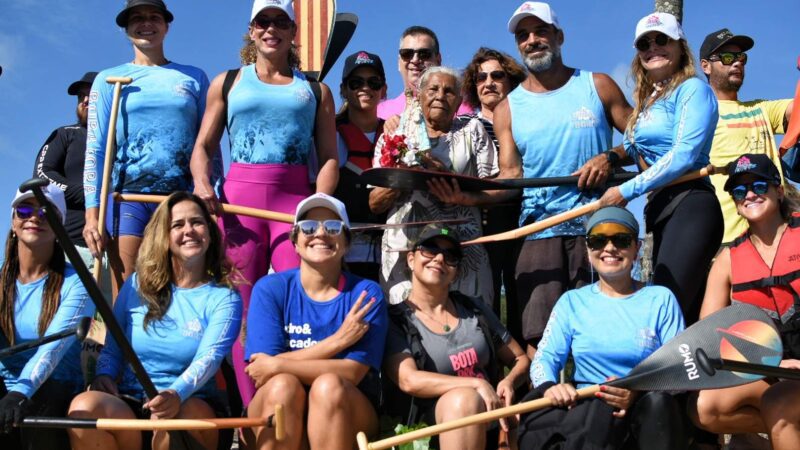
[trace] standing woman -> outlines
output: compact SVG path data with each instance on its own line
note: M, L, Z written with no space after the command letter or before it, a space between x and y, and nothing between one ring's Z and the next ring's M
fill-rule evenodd
M621 205L651 190L645 210L647 230L654 236L653 257L654 268L653 283L669 288L678 299L687 323L691 324L697 320L708 270L722 239L723 221L719 204L709 179L705 178L666 187L669 183L688 172L701 169L709 163L709 153L718 117L716 97L708 84L696 77L694 60L681 28L674 16L666 13L654 13L643 18L638 22L634 41L637 53L633 60L631 72L636 84L634 94L636 105L627 125L624 141L626 150L644 172L618 187L609 188L600 200L602 205Z
M301 260L299 268L269 275L259 280L253 290L252 305L247 317L246 354L250 362L246 370L258 389L247 411L249 417L268 417L276 404L286 405L286 439L280 443L282 449L299 449L304 443L311 448L354 449L356 432L364 431L373 436L378 429L377 409L380 397L379 375L388 326L386 307L383 295L378 284L343 271L343 262L350 243L349 223L345 207L339 200L318 192L302 201L298 206L291 239ZM243 433L249 449L271 449L277 446L272 428L260 427Z
M331 194L337 186L338 172L333 99L327 86L320 83L320 105L316 99L311 85L299 70L299 61L292 43L297 30L291 0L254 0L248 31L257 51L255 64L244 66L238 73L226 98L223 93L225 72L215 78L209 90L209 103L192 156L191 164L196 194L204 200L212 211L217 211L218 201L210 180L212 160L218 149L222 133L227 126L231 145L231 163L222 192L222 200L233 204L293 214L297 204L312 192L307 165L310 153L316 148L319 170L316 180L316 191ZM224 215L220 224L224 229L228 256L246 281L240 288L246 316L253 284L268 272L270 264L277 272L297 267L299 260L289 239L291 225L240 216ZM244 360L241 343L236 342L233 355L238 385L246 406L254 391L252 384L244 373Z
M339 93L345 102L336 117L338 157L339 161L339 181L334 197L347 200L351 211L350 218L355 222L386 223L386 214L372 214L369 207L369 188L359 180L360 173L372 166L372 160L375 144L382 134L384 121L377 116L378 105L386 96L387 88L382 60L376 55L362 50L346 57ZM381 232L373 232L355 234L345 259L349 270L355 274L374 281L378 281L380 272L380 250Z
M796 202L788 199L781 183L780 171L766 154L745 154L730 163L728 171L730 175L723 188L732 196L738 212L748 223L748 230L717 256L711 270L701 312L701 318L713 313L733 303L747 303L760 307L773 319L781 335L784 351L781 367L800 370L800 312L796 308L796 300L800 294L800 260L796 257L800 245L800 216ZM733 388L701 391L691 398L690 415L699 427L715 433L769 433L772 448L779 450L800 448L800 382L793 380L773 380L769 383L766 379Z
M89 390L76 397L70 406L69 416L74 418L173 419L211 418L225 414L224 407L216 398L214 376L239 333L241 318L241 300L232 283L230 263L225 259L221 234L201 199L180 190L159 205L146 229L135 274L126 281L114 306L114 315L160 394L148 400L114 339L108 336L97 363L96 376ZM137 431L107 431L88 429L70 429L70 438L74 449L136 449L143 447L143 435ZM197 430L188 432L207 449L217 449L218 435L216 430ZM152 449L169 449L169 435L164 431L152 434Z
M31 192L18 192L12 203L13 214L0 275L2 285L0 294L0 347L17 345L75 327L82 318L93 315L93 305L73 268L65 262L64 253L48 223L44 218L44 207L39 204ZM70 447L64 430L12 428L12 424L17 425L25 415L52 416L64 416L71 400L83 388L83 377L80 365L80 346L75 337L68 337L0 360L0 449L66 449ZM67 212L63 191L51 183L44 192L48 200L56 209L63 223Z
M133 61L100 72L93 83L90 98L84 178L86 220L83 235L92 256L99 257L107 244L99 238L98 223L103 220L112 237L108 246L114 293L118 293L121 285L133 272L144 230L156 206L130 202L109 203L107 218L99 218L100 194L114 87L106 82L106 77L131 77L134 81L122 89L116 134L116 153L110 187L113 192L138 192L166 194L191 187L191 175L188 167L191 153L205 106L208 79L201 69L172 62L164 56L164 42L173 16L162 0L128 0L126 6L117 16L116 23L124 29L133 47Z

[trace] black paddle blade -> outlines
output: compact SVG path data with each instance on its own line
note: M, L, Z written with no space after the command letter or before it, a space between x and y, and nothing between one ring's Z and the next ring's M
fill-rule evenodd
M356 29L358 22L358 18L355 14L349 13L337 13L333 28L331 32L323 61L323 65L320 71L318 79L321 82L341 55L351 39Z
M748 383L764 377L759 375L723 371L718 371L712 376L700 368L695 355L696 350L703 349L709 358L717 358L775 366L780 362L782 354L781 340L771 318L755 306L738 303L721 310L696 323L668 342L635 367L626 377L606 384L637 390L670 391L691 391L731 387Z

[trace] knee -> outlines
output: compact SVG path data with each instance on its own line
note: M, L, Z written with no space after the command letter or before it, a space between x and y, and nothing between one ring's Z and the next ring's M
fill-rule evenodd
M636 402L636 408L646 414L656 414L660 416L665 416L677 411L677 406L674 397L668 393L651 391L643 394Z
M206 401L198 398L192 397L183 402L176 418L185 419L192 419L213 418L216 416L214 411Z
M317 407L324 407L328 409L340 408L346 405L347 393L349 382L338 375L329 373L320 376L315 380L311 386L309 393L309 403Z
M103 397L101 393L88 391L90 392L84 392L75 397L70 404L68 412L68 416L74 418L88 418L98 416L103 407Z
M449 420L476 414L486 410L485 402L475 389L469 388L460 388L449 391L441 397L436 405L437 417L446 418Z
M715 426L718 422L722 412L719 401L713 393L706 391L700 391L690 397L688 407L689 416L697 427L713 432Z
M800 382L787 381L783 381L775 384L766 390L762 396L760 407L762 417L768 428L784 428L791 425L800 426L800 410L797 406L800 402Z
M288 374L279 374L270 379L265 385L259 388L253 400L254 403L263 403L270 404L280 403L285 404L303 400L305 396L305 391L302 384L296 376Z

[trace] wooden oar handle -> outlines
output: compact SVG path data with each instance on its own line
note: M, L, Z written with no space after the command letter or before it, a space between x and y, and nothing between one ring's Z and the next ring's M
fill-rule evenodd
M131 77L115 77L111 76L113 77L108 77L106 78L106 82L110 84L114 84L118 83L124 85L130 84L133 80Z
M294 224L294 215L290 214L236 205L220 203L223 212L230 214L242 215L256 218ZM168 197L161 195L133 194L124 193L114 193L114 199L118 201L123 201L149 203L161 203Z
M459 428L490 422L503 418L530 412L552 406L552 401L548 398L542 398L469 416L435 425L370 443L363 432L359 432L356 438L359 450L383 450L419 439L436 435ZM590 397L600 390L600 385L595 385L577 390L579 400Z

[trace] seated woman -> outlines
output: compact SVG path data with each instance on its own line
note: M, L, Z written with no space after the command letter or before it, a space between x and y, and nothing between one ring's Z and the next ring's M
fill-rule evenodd
M412 396L412 413L409 422L423 421L429 424L448 421L512 404L515 387L527 381L526 371L530 362L525 353L483 301L450 290L463 256L458 235L451 229L434 223L425 227L406 258L410 270L412 287L404 302L392 307L392 322L387 343L387 356L384 366L389 378L405 393ZM487 425L481 424L443 433L439 439L441 449L485 449ZM508 374L499 380L503 366L512 368ZM508 425L504 421L500 425L508 432Z
M125 282L114 305L114 314L160 394L149 400L131 371L114 339L108 336L97 363L96 376L89 390L76 397L70 406L69 416L77 418L149 418L154 419L191 418L208 418L222 415L224 407L216 401L214 375L240 331L242 302L231 280L231 264L226 260L220 232L200 198L183 191L174 193L159 205L145 231L136 266L136 273ZM143 435L137 431L107 431L87 429L69 429L73 449L137 449L143 447ZM219 438L216 429L189 432L205 449L216 449ZM169 449L169 435L164 432L154 432L152 438L152 449Z
M248 408L248 417L268 417L276 404L286 405L286 439L281 443L282 448L297 449L306 443L312 448L353 448L357 431L373 434L378 430L377 406L379 399L378 371L382 360L387 329L387 315L383 294L377 284L343 271L343 260L351 241L348 217L343 204L335 198L319 192L299 202L290 237L300 258L300 268L268 275L257 282L253 289L246 327L245 353L249 361L246 371L258 389ZM245 430L244 437L250 449L273 448L276 444L272 428Z
M81 319L93 315L94 307L73 268L65 262L64 253L44 215L44 209L34 197L32 192L17 193L11 205L13 213L0 275L1 282L0 295L0 348L17 345L75 327ZM15 428L26 414L42 416L65 416L70 400L82 389L83 381L80 365L80 346L75 337L69 337L28 350L0 360L0 449L65 449L70 447L64 430ZM67 210L63 192L54 185L49 185L44 192L50 203L55 207L63 222Z
M631 271L639 249L638 237L639 226L633 214L621 207L606 207L596 212L588 221L586 238L589 260L599 279L596 283L566 292L555 305L532 363L530 371L534 389L525 400L543 396L552 400L557 407L532 413L524 417L520 433L520 449L605 449L620 448L627 440L627 445L642 449L686 449L687 444L683 421L675 400L669 393L651 392L641 394L621 388L602 386L596 397L578 401L576 389L600 383L625 375L635 366L662 345L683 330L684 322L680 307L675 297L668 289L658 286L646 286L632 278ZM575 385L559 382L559 371L563 369L570 354L573 359Z
M730 176L723 187L733 198L739 215L747 220L749 227L748 231L719 253L711 269L701 312L702 318L735 302L754 304L771 316L778 327L784 346L784 358L780 366L800 370L800 337L795 300L800 292L800 259L796 257L800 244L800 214L784 192L779 171L767 156L762 154L744 154L727 166ZM698 426L715 433L769 433L773 449L800 449L800 381L782 380L771 384L764 380L728 389L701 391L690 401L690 415Z

